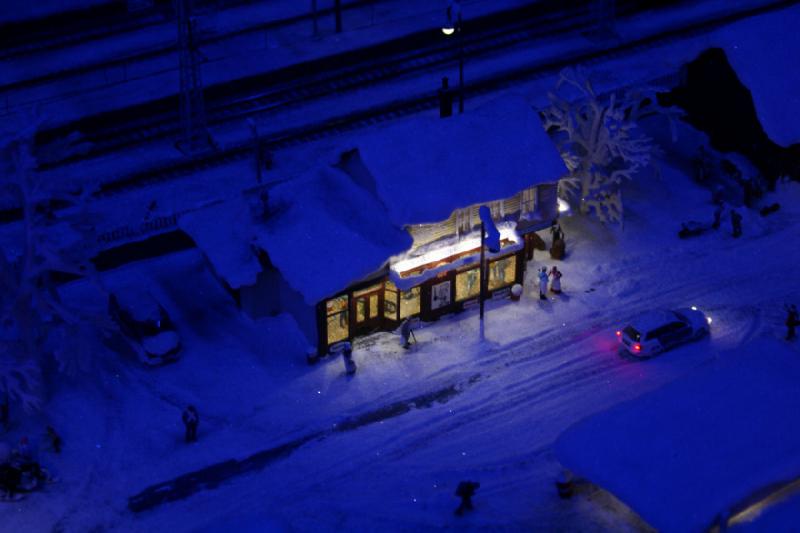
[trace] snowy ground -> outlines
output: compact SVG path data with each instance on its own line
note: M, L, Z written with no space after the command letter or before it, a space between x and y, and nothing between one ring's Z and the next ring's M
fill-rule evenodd
M569 256L563 263L565 295L544 304L530 297L531 285L519 304L504 300L487 305L487 345L478 344L476 310L445 318L416 331L420 344L409 353L399 348L396 337L384 332L358 342L354 354L360 372L347 380L340 359L309 368L286 316L254 323L238 314L227 294L215 283L198 252L188 252L121 269L106 276L110 287L145 281L176 319L185 347L181 362L161 369L143 369L131 359L97 362L105 370L54 389L45 417L16 421L5 441L16 442L23 433L41 441L45 423L52 423L65 437L65 451L58 457L42 449L41 462L57 471L63 481L18 503L0 506L0 524L9 531L193 531L288 529L405 530L455 528L565 531L630 530L645 527L602 492L585 494L568 503L557 499L551 481L558 468L550 445L562 430L588 414L651 390L758 335L782 336L783 302L800 302L800 288L789 271L800 259L797 245L800 193L796 184L778 192L783 209L766 220L745 212L744 237L734 241L727 230L686 241L676 239L681 220L711 220L710 195L687 180L689 148L673 154L668 148L663 176L632 185L626 190L627 219L622 233L579 219L564 220ZM614 327L647 308L699 305L715 319L711 338L642 363L620 357L614 349ZM137 514L127 510L127 499L149 486L231 458L241 458L317 432L324 434L264 468L185 499ZM108 201L101 208L120 216L120 205L132 213L158 196L160 209L183 208L217 197L221 189L253 185L247 162ZM332 432L344 420L397 402L452 388L459 393L440 402L349 431ZM619 71L643 81L665 73L654 55L671 53L665 48L599 65L600 86L619 84ZM455 484L469 478L482 482L473 515L453 517ZM200 443L184 446L179 410L192 402L201 414ZM763 514L780 525L797 516L797 501ZM305 146L277 156L320 162L321 147ZM553 79L539 79L523 88L539 106ZM533 268L552 262L538 253ZM105 162L105 167L119 168L119 160Z
M760 335L782 336L783 302L800 300L800 288L788 278L786 266L799 264L800 248L784 244L797 237L800 191L796 183L779 191L784 209L766 220L746 212L743 237L735 241L726 230L682 242L675 237L680 220L710 218L709 194L686 179L685 169L665 167L662 178L648 177L625 192L628 214L624 231L610 230L580 218L564 219L569 255L563 263L565 294L546 303L530 297L531 285L519 304L504 300L488 304L486 345L479 344L475 309L428 324L418 331L419 346L406 353L391 333L380 333L358 342L354 355L360 371L349 380L337 358L307 368L289 321L281 317L254 323L237 314L228 296L213 280L197 252L188 252L115 271L105 281L112 287L145 279L175 317L186 348L180 363L156 370L141 368L131 360L102 362L111 371L58 387L50 401L47 420L63 433L66 448L60 457L42 450L41 461L58 472L63 481L21 501L0 507L0 520L9 531L164 530L219 530L230 524L257 530L268 525L275 529L412 530L454 527L553 530L629 530L644 527L602 493L584 495L570 502L559 501L551 483L558 466L550 447L558 433L580 418L673 380L727 349ZM126 508L127 499L150 485L231 458L241 458L309 434L328 431L348 417L451 387L459 392L445 401L349 431L329 432L255 472L230 479L217 488L134 515ZM696 304L715 318L711 338L642 363L621 357L615 351L614 327L647 308ZM454 487L462 478L481 481L475 513L454 518ZM184 445L179 410L190 402L198 406L201 416L200 443ZM17 420L6 440L14 442L23 434L39 437L44 419ZM553 263L537 254L535 266Z

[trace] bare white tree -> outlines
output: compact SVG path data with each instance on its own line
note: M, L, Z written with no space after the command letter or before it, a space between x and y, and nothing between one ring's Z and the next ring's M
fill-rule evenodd
M90 259L94 254L97 240L84 208L91 191L84 188L73 189L71 185L60 186L45 182L38 170L38 159L34 151L34 136L43 121L33 116L23 130L13 137L0 140L0 191L22 209L22 220L18 231L10 235L11 242L0 249L0 395L4 394L29 410L41 408L44 397L42 370L50 356L61 371L73 373L88 368L87 363L103 349L102 338L116 328L106 313L87 312L62 300L55 277L63 274L99 281ZM42 156L52 157L52 150L76 150L74 137L51 146L51 153ZM58 215L53 208L54 202L60 206Z
M645 113L652 112L655 96L652 91L627 89L619 93L598 95L587 76L580 70L569 68L561 72L554 90L549 93L550 106L540 113L546 130L557 138L559 150L571 174L559 182L559 195L573 204L577 202L581 213L594 215L602 222L623 223L622 182L633 179L642 169L653 164L653 156L658 152L655 143L637 127L637 120Z

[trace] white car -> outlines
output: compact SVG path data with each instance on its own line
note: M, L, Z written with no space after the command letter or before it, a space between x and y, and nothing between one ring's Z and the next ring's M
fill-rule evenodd
M620 347L635 356L651 356L683 343L701 338L709 333L712 319L694 307L671 310L661 310L651 311L643 315L629 325L617 331L616 335L620 342Z

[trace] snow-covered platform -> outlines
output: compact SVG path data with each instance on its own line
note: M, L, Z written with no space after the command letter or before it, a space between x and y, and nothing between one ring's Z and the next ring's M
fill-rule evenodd
M657 529L665 532L706 530L722 517L735 518L777 490L800 477L800 430L795 421L800 408L800 352L775 339L759 339L725 355L695 372L660 389L585 419L566 430L556 441L555 450L561 464L575 474L611 492Z

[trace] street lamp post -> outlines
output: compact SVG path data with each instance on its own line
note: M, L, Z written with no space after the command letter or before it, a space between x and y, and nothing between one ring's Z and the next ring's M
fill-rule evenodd
M479 206L479 215L481 222L481 239L480 252L479 281L479 305L480 327L480 337L482 341L485 337L484 322L484 302L486 298L486 293L488 289L488 279L487 270L485 264L485 247L487 246L492 253L497 253L500 249L500 235L492 219L490 209L486 206Z
M462 25L462 13L460 0L449 0L447 10L447 19L445 25L442 30L445 35L457 34L459 49L459 113L463 113L464 109L464 49Z

